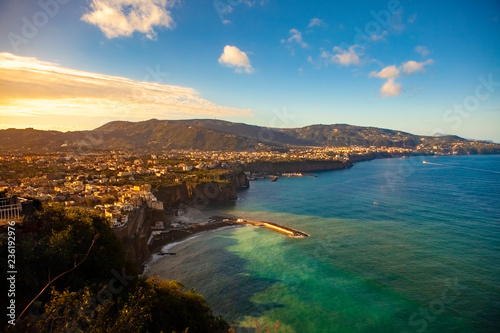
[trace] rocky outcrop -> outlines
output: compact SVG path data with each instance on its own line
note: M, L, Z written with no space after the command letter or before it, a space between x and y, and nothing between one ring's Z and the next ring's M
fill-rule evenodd
M249 181L246 175L243 171L239 170L238 170L221 176L221 179L226 180L230 183L234 185L237 189L250 187L249 186Z
M248 163L243 169L247 171L255 173L274 174L297 172L311 172L344 169L352 167L352 162L348 161L343 161L333 160L329 161L325 160L309 160L305 161L290 161L268 162Z
M187 185L185 183L177 185L165 186L160 187L154 191L154 195L158 198L157 199L163 202L165 207L177 206L182 203L188 203L190 197Z
M386 158L399 157L402 155L394 155L390 153L384 152L372 152L367 154L359 155L354 155L350 156L350 160L354 163L355 162L369 161L375 159L382 158Z
M185 204L214 201L217 202L233 200L237 200L237 190L241 188L245 188L249 186L249 182L248 179L243 171L234 171L220 176L221 182L205 182L197 184L188 184L184 183L179 185L165 186L159 188L153 193L157 198L164 203L165 207L173 207L183 203Z
M188 190L189 196L194 204L200 204L200 202L211 202L209 201L217 202L228 201L237 199L237 193L236 186L231 183L222 183L209 182L188 186Z

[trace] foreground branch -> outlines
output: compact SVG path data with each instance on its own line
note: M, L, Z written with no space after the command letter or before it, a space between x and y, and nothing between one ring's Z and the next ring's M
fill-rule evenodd
M16 323L36 300L51 284L61 277L69 273L74 270L84 262L88 256L96 241L99 237L101 235L97 234L96 233L93 239L87 252L82 260L74 265L72 268L64 272L63 272L54 278L49 281L45 286L38 294L37 296L33 298L30 302L24 309L17 318Z

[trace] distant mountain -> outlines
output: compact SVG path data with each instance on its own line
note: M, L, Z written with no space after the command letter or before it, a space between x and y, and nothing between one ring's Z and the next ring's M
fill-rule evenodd
M93 150L154 150L185 149L236 151L259 149L284 149L296 146L327 146L398 147L410 148L425 147L429 149L436 147L471 146L471 141L482 147L486 145L491 149L500 151L500 145L484 142L472 141L453 135L435 136L420 136L400 131L370 127L353 126L345 124L325 125L313 125L300 128L270 128L226 121L205 119L181 120L160 120L153 119L139 122L113 121L91 131L60 132L29 129L14 129L0 130L0 144L3 150L24 152L28 151Z

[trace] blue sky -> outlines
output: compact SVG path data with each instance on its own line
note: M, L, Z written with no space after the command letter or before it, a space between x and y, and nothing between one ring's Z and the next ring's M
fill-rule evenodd
M298 127L313 124L345 123L402 130L418 134L453 133L464 137L500 141L500 1L318 1L222 0L218 1L124 0L47 0L23 2L8 0L0 2L0 128L27 127L64 130L91 129L112 120L214 118L274 127Z

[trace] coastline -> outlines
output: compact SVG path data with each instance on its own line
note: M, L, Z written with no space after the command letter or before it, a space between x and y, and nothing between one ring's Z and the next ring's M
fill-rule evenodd
M149 266L164 256L164 253L173 247L177 245L199 236L205 232L213 232L232 228L241 227L241 225L237 224L220 221L212 222L208 222L210 218L208 215L199 210L188 208L184 215L173 219L176 221L182 220L185 228L174 228L169 230L161 235L161 238L155 239L150 246L150 255L146 261L140 266L139 275L143 275L147 274ZM212 211L210 215L214 214L225 215L231 218L230 214Z
M180 211L185 212L181 215L175 216L170 223L183 225L183 228L172 228L153 241L149 248L150 256L140 265L139 272L140 275L146 274L148 266L165 255L167 250L176 245L198 236L201 232L221 230L231 227L239 227L243 225L229 222L218 221L214 222L209 222L211 216L215 215L222 216L235 220L236 216L215 210L208 213L192 207L187 207ZM326 171L332 171L350 169L355 163L359 162L370 161L377 158L392 158L396 156L372 155L365 159L360 158L347 164L341 162L342 168L337 165L333 168L322 169L314 168L307 170L302 163L299 172ZM297 163L284 163L293 167ZM290 169L294 172L298 170ZM268 163L266 164L273 165L273 163ZM282 163L274 163L275 164L284 164Z
M158 239L153 242L150 248L152 254L160 252L165 246L175 242L178 242L204 231L210 231L225 228L225 227L236 226L232 223L220 222L215 222L213 223L208 223L202 226L198 225L195 225L186 229L172 229L163 234L161 239Z
M243 225L229 222L218 221L214 222L209 222L210 216L217 215L226 217L230 219L236 219L236 216L219 211L212 211L208 214L198 209L191 207L186 207L182 215L174 217L171 222L183 225L183 228L172 228L153 241L149 247L150 255L141 265L139 269L139 274L142 275L146 274L149 266L165 255L167 250L175 246L191 239L199 236L199 233L212 231L223 230L230 227L240 227ZM367 159L360 158L347 165L343 163L341 168L337 167L324 170L312 169L314 171L333 171L346 169L350 169L355 163L369 161L379 158L393 158L396 156L372 155ZM309 172L310 170L306 170L300 169L300 172Z

